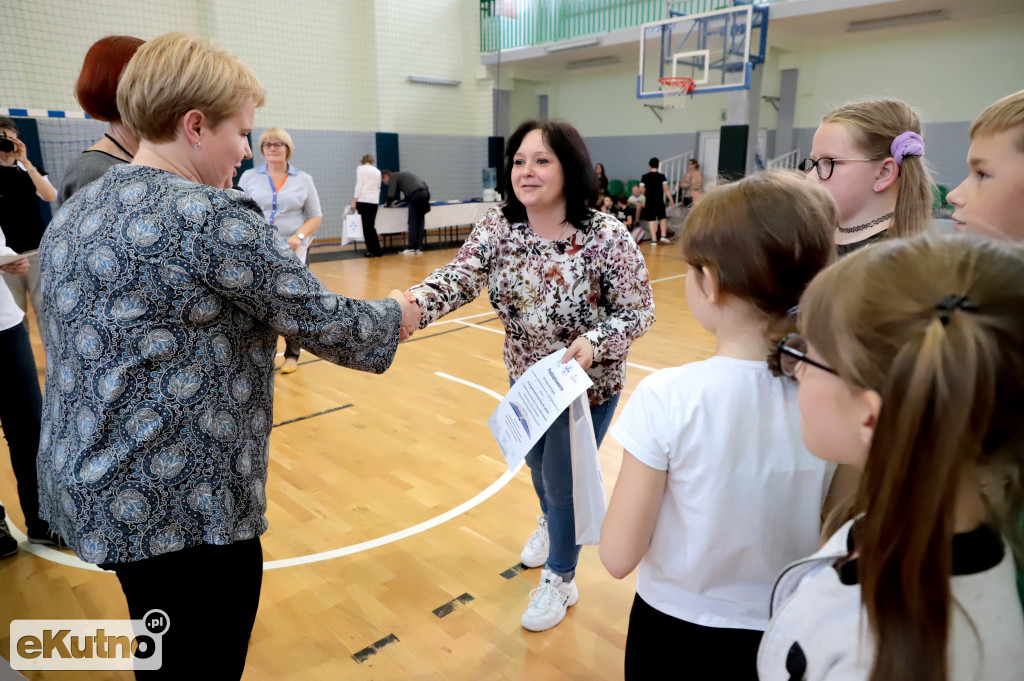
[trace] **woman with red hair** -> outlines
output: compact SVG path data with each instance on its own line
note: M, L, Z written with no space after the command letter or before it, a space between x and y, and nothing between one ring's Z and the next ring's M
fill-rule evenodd
M139 146L139 139L123 123L116 102L116 91L121 72L144 40L129 36L107 36L94 43L87 52L75 89L76 96L84 111L92 118L110 123L103 137L69 164L63 177L57 201L62 204L79 189L102 176L113 165L131 162Z

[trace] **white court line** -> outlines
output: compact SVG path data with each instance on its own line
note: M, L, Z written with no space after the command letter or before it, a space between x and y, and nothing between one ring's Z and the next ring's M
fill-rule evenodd
M686 273L682 273L684 274L670 276L657 279L651 281L652 284L671 280L686 277Z
M462 504L440 515L408 528L371 540L350 546L328 551L295 558L264 562L264 570L302 565L331 559L379 547L419 533L437 526L473 508L492 496L510 482L521 469L525 462L521 462L512 472L507 470L495 481L484 490ZM478 390L500 401L504 397L494 391L474 383L440 372L435 372L435 375Z
M381 537L345 547L299 557L264 562L264 570L278 569L324 561L376 548L414 535L435 527L468 511L494 495L511 481L520 471L525 462L521 462L514 470L505 472L485 489L467 501L448 511L416 525ZM66 566L101 572L106 572L94 565L81 561L77 556L42 545L29 544L26 537L16 526L9 524L11 533L19 542L20 548L41 558ZM476 389L500 401L504 397L492 390L474 383L440 372L435 372L436 376Z

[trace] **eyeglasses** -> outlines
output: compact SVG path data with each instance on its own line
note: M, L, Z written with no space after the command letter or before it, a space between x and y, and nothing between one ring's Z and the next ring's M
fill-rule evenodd
M838 372L825 365L808 358L808 342L796 333L785 336L777 346L776 356L782 372L786 377L794 377L799 370L801 363L805 363L838 376Z
M836 163L845 162L865 162L878 160L880 159L839 159L823 157L815 160L809 158L802 160L798 167L800 171L807 173L813 168L816 170L818 175L821 180L828 180L832 175Z
M261 148L278 149L287 146L282 142L264 142Z

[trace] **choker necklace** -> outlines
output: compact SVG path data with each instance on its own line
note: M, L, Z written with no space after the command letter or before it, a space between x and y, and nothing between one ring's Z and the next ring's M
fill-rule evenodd
M108 133L104 133L104 137L111 141L111 142L127 156L129 160L133 160L134 155L130 152Z
M894 212L890 212L882 216L866 223L847 228L841 227L838 228L840 232L845 234L856 233L877 225L893 217Z

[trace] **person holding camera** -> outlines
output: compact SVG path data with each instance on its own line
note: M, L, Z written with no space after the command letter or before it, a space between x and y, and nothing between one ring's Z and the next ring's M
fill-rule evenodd
M40 284L38 256L34 251L38 248L45 226L41 216L37 197L47 202L55 200L57 193L41 167L29 161L25 144L19 139L19 128L13 119L0 115L0 222L3 226L7 239L7 246L18 253L32 253L28 257L28 273L24 276L18 276L4 271L3 278L21 311L27 311L27 296L31 297L39 330L44 328L40 310Z

